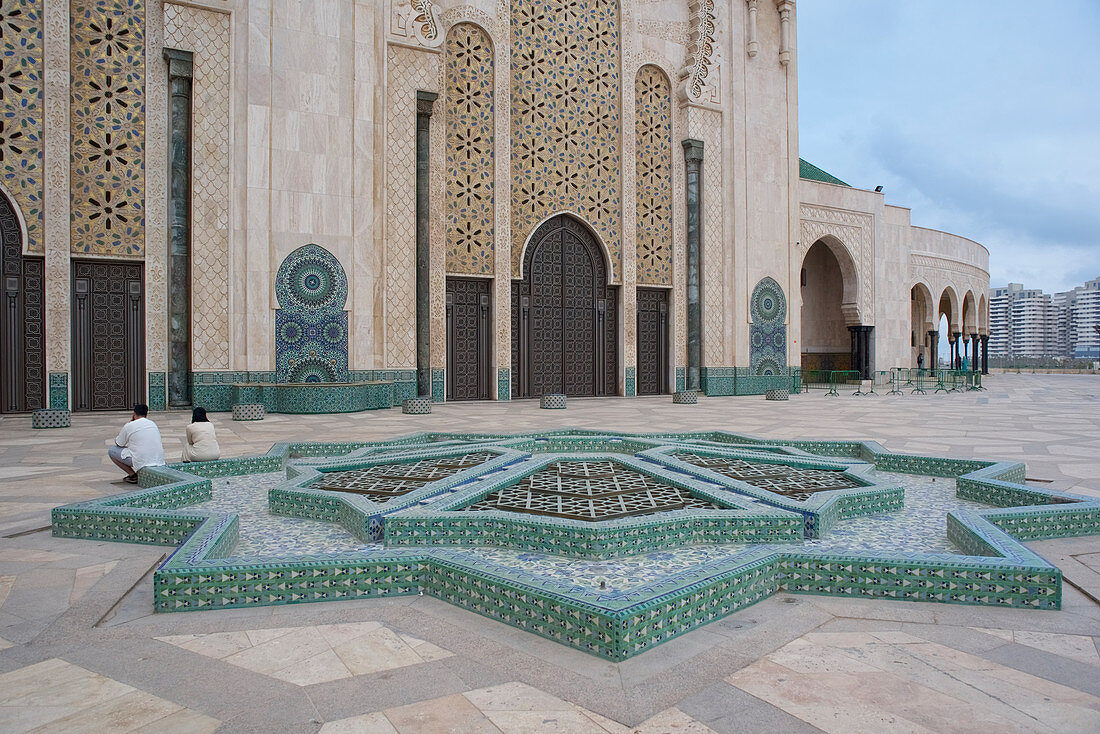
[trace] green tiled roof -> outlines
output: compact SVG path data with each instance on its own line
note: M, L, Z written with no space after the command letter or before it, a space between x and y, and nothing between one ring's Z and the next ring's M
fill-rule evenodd
M814 165L800 158L800 178L804 179L846 186L850 185L835 177Z

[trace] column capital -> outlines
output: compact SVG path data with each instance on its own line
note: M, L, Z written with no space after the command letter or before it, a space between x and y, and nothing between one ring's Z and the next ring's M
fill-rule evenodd
M189 51L167 48L163 48L163 56L168 64L168 72L170 77L178 77L193 78L193 52Z
M692 139L685 139L682 142L686 162L702 162L703 158L704 142L700 140Z
M417 108L417 115L420 116L430 117L433 113L434 103L438 97L438 93L422 90L417 90L416 94Z

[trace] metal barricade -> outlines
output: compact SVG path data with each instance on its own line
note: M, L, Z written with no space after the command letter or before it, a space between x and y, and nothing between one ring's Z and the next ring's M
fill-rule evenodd
M801 374L802 382L802 388L807 391L817 389L830 391L826 394L836 394L830 382L830 372L822 370L803 370Z
M891 395L900 394L898 369L890 370L875 371L870 382L870 389L868 394L872 395L883 394L887 394Z
M927 394L927 390L931 388L934 378L934 371L923 369L910 369L912 388L910 394Z
M830 372L830 380L833 386L830 394L835 395L839 395L838 388L842 386L847 387L855 386L856 390L851 395L862 395L867 394L862 391L862 378L859 371L847 370L849 371L834 371Z

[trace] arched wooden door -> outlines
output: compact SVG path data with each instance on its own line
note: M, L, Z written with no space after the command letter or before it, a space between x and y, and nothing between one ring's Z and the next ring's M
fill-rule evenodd
M588 229L579 221L569 215L558 215L543 223L535 233L525 253L522 280L512 282L512 341L513 397L536 397L553 392L579 397L617 393L617 287L607 285L607 268L599 246Z

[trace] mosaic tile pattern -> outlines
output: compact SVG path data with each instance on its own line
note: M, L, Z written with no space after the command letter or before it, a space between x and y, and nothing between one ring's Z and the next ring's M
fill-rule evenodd
M43 26L40 0L3 0L0 4L0 99L5 104L0 119L0 177L23 214L27 232L27 253L44 254L43 218L44 179L43 170L44 143L43 138Z
M166 373L162 372L148 372L148 392L147 403L150 409L154 411L162 411L167 409L166 382Z
M639 69L635 83L636 115L636 235L637 281L639 285L672 285L671 249L673 239L672 208L672 102L670 81L661 69L646 64Z
M524 244L540 223L554 213L572 211L591 226L608 249L615 279L621 268L621 231L620 66L619 9L616 0L519 0L511 4L512 278L519 278Z
M800 501L807 501L814 493L861 486L837 470L805 469L782 464L770 464L720 457L709 457L687 452L677 452L672 455L681 461L694 466L704 467L728 477L739 480L756 487Z
M49 408L57 410L68 410L68 373L64 372L49 372Z
M236 513L239 526L237 545L223 559L228 560L242 558L294 558L302 556L350 554L370 548L339 525L313 520L272 515L268 508L268 491L286 480L281 471L264 474L256 474L218 479L211 482L213 496L205 502L189 506L189 510L218 514Z
M316 489L372 496L377 503L421 488L430 483L450 476L460 471L480 465L493 458L494 454L486 452L479 452L450 457L425 459L413 463L376 465L368 468L343 471L327 472L310 486Z
M348 381L348 314L343 309L347 299L348 285L344 269L333 255L318 245L310 244L299 248L285 258L277 271L275 288L280 308L276 310L275 344L276 348L276 381L292 383L335 383Z
M138 491L54 509L54 535L180 546L153 576L157 611L240 607L424 593L608 659L619 661L782 590L798 593L1048 609L1060 608L1061 573L1008 534L1039 538L1100 533L1100 500L1022 486L1023 465L891 454L871 441L768 441L722 431L608 436L592 430L566 429L515 436L475 434L421 433L378 442L278 444L264 456L142 470ZM675 510L662 515L588 523L552 517L515 521L516 512L455 512L554 463L572 462L582 474L609 460L691 492L726 510ZM355 495L311 489L322 474L485 452L496 457L379 505ZM679 461L670 454L687 452L814 469L840 468L866 486L816 492L802 503ZM769 505L782 502L805 511L816 502L821 538L801 541L806 514ZM1012 487L1054 504L986 509L1007 500ZM529 452L532 446L570 447L567 454ZM282 555L291 536L302 541L294 555ZM306 522L292 530L284 514ZM966 487L967 497L954 496L954 486ZM382 534L383 522L386 546L369 542ZM903 492L906 506L889 506Z
M141 0L72 0L70 14L70 121L72 136L70 173L71 193L71 245L73 253L140 256L144 253L145 225L145 3Z
M718 505L696 497L688 491L659 482L643 474L631 471L613 461L558 461L533 474L522 478L518 483L504 487L465 507L463 511L485 511L494 510L572 519L593 522L625 517L639 516L691 508L706 509L720 509Z
M787 306L782 288L774 279L767 277L759 282L754 289L750 304L750 313L752 321L750 328L750 369L754 375L783 375L787 364L786 329L785 325Z
M494 72L492 44L487 33L474 24L460 23L452 27L447 35L444 67L445 83L446 177L445 207L446 225L446 272L462 274L486 274L494 271Z

